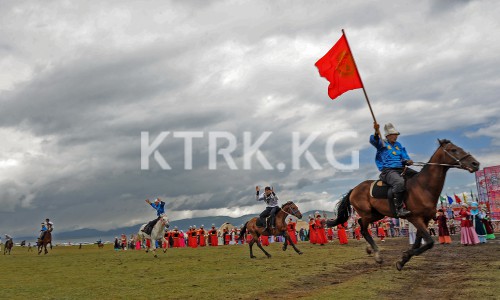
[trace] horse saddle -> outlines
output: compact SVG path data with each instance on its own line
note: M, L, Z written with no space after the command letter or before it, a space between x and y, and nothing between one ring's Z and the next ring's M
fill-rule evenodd
M256 226L258 227L262 227L269 228L271 224L270 223L270 216L266 217L265 221L267 224L266 226L262 221L260 217L257 217Z
M392 199L393 197L391 189L391 187L381 180L375 180L377 181L373 181L370 187L370 196L374 198L388 199Z

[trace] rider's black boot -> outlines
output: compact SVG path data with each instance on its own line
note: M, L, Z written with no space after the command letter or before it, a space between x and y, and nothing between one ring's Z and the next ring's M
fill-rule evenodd
M396 216L399 218L408 216L408 215L412 212L403 208L403 204L404 192L399 192L401 193L395 193L394 196L394 201L396 208Z

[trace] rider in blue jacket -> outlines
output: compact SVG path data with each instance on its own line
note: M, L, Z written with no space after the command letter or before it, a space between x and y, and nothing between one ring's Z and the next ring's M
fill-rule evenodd
M142 230L144 232L149 235L150 235L153 228L161 217L161 215L165 213L165 202L160 200L159 198L156 198L154 203L153 203L148 199L145 200L150 206L156 210L157 214L157 218L149 222Z
M391 123L386 124L384 128L386 140L383 141L380 139L379 124L374 123L375 134L370 136L370 142L377 150L376 156L375 158L377 167L381 172L380 179L391 186L394 197L394 201L396 208L396 213L397 217L404 217L411 213L411 212L403 208L404 195L406 190L404 177L402 173L405 172L406 176L410 177L416 174L417 172L408 168L404 170L405 165L412 165L413 163L406 150L397 140L397 139L400 134Z

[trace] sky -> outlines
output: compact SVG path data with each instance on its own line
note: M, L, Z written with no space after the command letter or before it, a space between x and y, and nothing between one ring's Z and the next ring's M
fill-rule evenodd
M255 201L255 186L272 185L282 201L294 200L301 210L333 210L335 201L361 181L379 177L374 161L375 150L367 141L373 130L373 121L361 89L350 91L331 101L327 94L328 82L318 74L315 64L340 37L344 28L378 123L392 123L401 133L399 139L414 161L427 161L438 146L437 138L447 138L470 153L484 166L500 165L500 105L496 104L500 93L500 4L496 1L337 1L119 1L100 2L76 1L0 1L0 234L22 235L37 234L41 221L49 217L60 232L87 227L104 230L147 222L156 214L143 200L159 197L167 203L167 213L172 220L215 215L239 216L263 211L264 203ZM442 193L476 192L474 175L462 170L451 169ZM333 153L335 161L351 167L344 170L329 160L328 153Z

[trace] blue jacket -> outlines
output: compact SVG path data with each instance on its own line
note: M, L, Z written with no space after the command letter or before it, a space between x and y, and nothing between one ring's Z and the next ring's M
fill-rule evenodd
M370 142L377 150L375 159L377 167L381 171L386 168L403 168L403 160L411 160L405 149L397 140L394 144L390 144L389 142L385 141L384 147L380 138L375 138L375 136L371 134L370 138Z
M150 204L157 212L157 216L160 217L160 215L164 213L165 211L164 206L165 208L165 203L164 201L160 201L160 202L157 206L154 202Z

